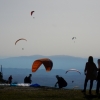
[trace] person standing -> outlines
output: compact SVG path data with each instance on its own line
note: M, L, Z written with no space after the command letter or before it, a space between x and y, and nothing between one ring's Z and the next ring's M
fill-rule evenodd
M12 82L12 75L10 75L8 79L8 83L11 84Z
M2 72L0 72L0 82L2 82L3 78Z
M98 59L98 71L97 80L96 91L97 95L99 93L100 85L100 59Z
M82 92L86 93L86 89L88 80L90 80L90 83L89 94L91 94L91 92L93 85L93 81L96 80L97 76L96 75L97 69L96 65L93 60L93 57L91 56L88 57L88 63L87 61L85 67L84 72L85 76L86 75L84 83L84 88Z

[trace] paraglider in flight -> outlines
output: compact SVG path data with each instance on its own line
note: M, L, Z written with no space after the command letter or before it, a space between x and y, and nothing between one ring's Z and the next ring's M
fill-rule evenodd
M72 40L76 39L76 37L72 37ZM75 41L74 42L75 44Z
M39 67L43 64L46 70L47 71L51 71L52 67L53 67L53 63L50 59L46 58L41 58L43 59L38 59L33 62L32 67L32 72L36 72Z
M74 39L76 39L76 37L72 37L72 41Z
M34 12L36 11L31 11L31 17L33 13Z
M18 39L15 43L15 46L17 42L21 40L23 40L28 41L26 39L22 38Z
M66 73L70 71L75 71L81 74L80 71L79 71L75 69L69 69L71 70L67 70Z

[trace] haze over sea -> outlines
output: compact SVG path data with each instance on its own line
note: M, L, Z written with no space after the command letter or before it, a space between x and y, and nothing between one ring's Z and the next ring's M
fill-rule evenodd
M32 75L32 84L37 83L43 86L49 86L54 87L55 84L57 80L55 76L57 75L61 76L67 81L68 85L66 88L69 89L71 89L75 87L76 86L77 86L81 89L83 88L85 76L84 73L85 64L88 60L87 58L83 58L68 56L63 55L47 56L37 55L33 55L35 56L27 56L13 57L0 59L0 64L1 64L3 68L2 70L3 74L3 78L7 80L10 74L11 75L13 76L13 82L23 83L24 81L24 77L29 75L31 73ZM46 72L46 71L43 65L41 65L39 69L34 73L31 72L31 69L33 63L36 59L40 59L38 58L50 58L53 62L53 67L51 71L50 72ZM64 73L68 70L73 68L78 70L82 73L81 74L77 73L79 72L71 71L66 74ZM93 89L97 88L96 87L96 81L94 81L94 84ZM94 61L97 65L97 59L99 58L94 58ZM71 82L74 81L73 83ZM88 87L89 89L89 86Z

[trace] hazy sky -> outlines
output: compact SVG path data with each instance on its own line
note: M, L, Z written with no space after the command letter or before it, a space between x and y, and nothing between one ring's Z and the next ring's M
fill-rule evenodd
M91 55L95 57L100 57L100 0L0 0L0 57L20 56L25 55L25 56L30 55L34 55L38 54L43 55L68 55L80 57L87 57ZM19 41L16 46L14 43L15 43L16 39L23 38L27 39L27 43L26 41ZM73 35L77 38L74 43L72 39ZM35 11L31 17L30 13L33 9ZM24 50L21 49L24 48Z

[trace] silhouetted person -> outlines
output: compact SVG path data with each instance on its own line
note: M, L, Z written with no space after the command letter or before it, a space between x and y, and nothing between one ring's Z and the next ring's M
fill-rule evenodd
M31 81L32 74L28 74L30 75L27 77L27 82L31 84L32 80Z
M28 83L28 80L27 82L28 78L27 75L24 79L24 83Z
M90 56L89 55L88 62L86 62L85 68L84 72L86 76L85 79L84 86L84 90L81 92L84 92L85 94L87 85L88 80L90 80L90 85L89 94L91 94L91 90L93 86L93 80L96 80L96 75L97 69L96 65L93 60L93 58L94 57Z
M8 79L8 83L11 84L12 82L12 75L10 75Z
M3 79L3 76L1 72L0 73L0 79L1 83Z
M100 59L98 59L98 71L97 80L96 93L98 94L99 93L100 85Z
M59 88L66 87L67 86L67 82L61 77L60 78L57 74L56 76L57 80L58 80L55 85L55 87L56 87L58 83Z

